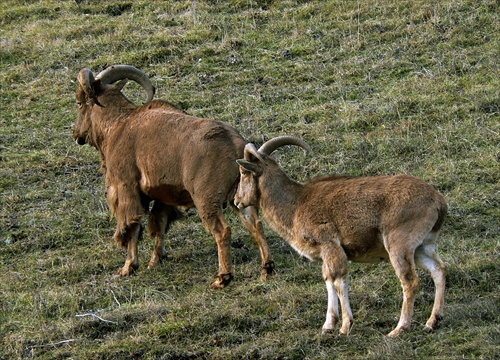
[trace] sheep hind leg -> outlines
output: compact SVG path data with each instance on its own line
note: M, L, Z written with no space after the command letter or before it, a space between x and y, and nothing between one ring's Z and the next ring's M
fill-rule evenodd
M415 255L416 263L418 267L423 269L432 276L435 287L435 295L433 308L430 317L426 323L424 330L428 331L432 331L443 317L444 298L446 269L444 263L436 252L434 244L425 244L418 248L417 249Z
M390 260L402 285L403 291L403 301L401 313L399 321L395 329L394 329L387 335L390 337L396 337L410 327L412 318L415 299L419 288L419 281L415 266L414 257L414 249L407 249L400 252L394 252L390 253Z
M233 204L233 209L236 211L244 225L256 243L258 244L262 261L261 280L266 280L267 276L275 274L275 269L274 262L271 257L265 237L262 222L259 218L257 209L254 207L249 207L239 210Z
M181 214L177 208L155 201L148 220L148 224L147 228L151 238L155 238L155 246L150 260L148 264L148 268L154 267L164 259L167 255L165 248L164 241L165 235L173 221L181 217Z

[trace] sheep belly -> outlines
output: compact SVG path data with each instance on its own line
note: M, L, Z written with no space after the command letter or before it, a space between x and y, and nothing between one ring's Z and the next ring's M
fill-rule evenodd
M352 253L344 247L344 249L350 261L362 263L376 263L388 260L389 256L385 248L379 249L381 248L374 248L367 252L363 253Z
M309 243L306 241L302 241L298 240L300 241L295 241L289 242L289 243L299 255L303 256L309 259L310 260L320 260L321 258L321 254L320 247L313 243Z
M375 263L387 260L389 256L385 248L382 235L377 228L346 229L344 228L339 229L326 221L322 223L317 223L312 226L307 226L305 222L303 224L297 238L289 243L298 253L312 260L319 260L321 257L321 248L323 244L336 243L340 245L344 251L348 259L355 262L368 263Z
M362 263L375 263L389 259L389 256L384 245L382 236L376 227L369 231L359 237L359 233L356 237L343 237L341 243L344 250L349 260Z
M153 200L157 200L165 204L187 207L193 207L194 203L190 194L187 190L180 186L172 185L160 185L160 186L144 189L144 193Z

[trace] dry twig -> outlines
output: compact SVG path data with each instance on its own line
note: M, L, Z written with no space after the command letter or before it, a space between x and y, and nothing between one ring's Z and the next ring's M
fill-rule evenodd
M105 310L97 310L97 311L89 313L84 314L76 315L76 317L80 317L91 316L96 318L101 321L108 323L114 324L118 324L118 322L116 322L104 319L96 314Z

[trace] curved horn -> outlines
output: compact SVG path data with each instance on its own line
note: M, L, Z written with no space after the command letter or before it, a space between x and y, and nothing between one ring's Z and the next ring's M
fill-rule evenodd
M87 96L89 98L95 99L95 94L93 90L92 85L95 80L95 79L90 69L86 68L83 68L78 74L77 79L80 85Z
M312 152L312 150L308 144L304 141L296 137L284 135L285 136L274 137L276 138L271 139L266 142L258 149L258 153L264 154L268 156L274 151L280 147L287 145L295 145L303 148L308 152Z
M147 96L145 103L148 103L152 101L155 91L155 89L147 75L142 71L130 65L115 65L107 68L101 72L97 75L96 79L100 79L102 84L111 84L119 80L125 79L129 79L134 81L143 87L146 92Z
M262 157L258 152L254 144L250 143L247 143L244 149L244 159L248 161L251 161L253 156L259 160L259 161L264 162Z

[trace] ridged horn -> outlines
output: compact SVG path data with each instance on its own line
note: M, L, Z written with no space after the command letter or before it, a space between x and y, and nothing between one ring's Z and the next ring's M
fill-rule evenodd
M133 66L129 65L114 65L107 68L101 72L97 75L96 79L100 79L102 84L111 84L119 80L127 79L132 80L136 82L143 87L146 92L147 96L145 103L146 104L152 101L155 93L155 89L147 75L142 71Z
M94 90L93 92L92 84L95 80L95 79L90 69L86 68L83 68L78 74L77 79L80 85L87 96L89 98L90 98L94 99L95 97Z
M301 147L309 153L313 151L308 144L304 141L296 137L285 135L282 136L276 137L267 141L258 149L258 153L264 154L268 156L274 151L280 147L287 145L295 145Z
M259 160L259 161L264 162L261 155L258 152L254 144L250 143L247 143L244 150L244 159L248 161L251 161L253 156Z

